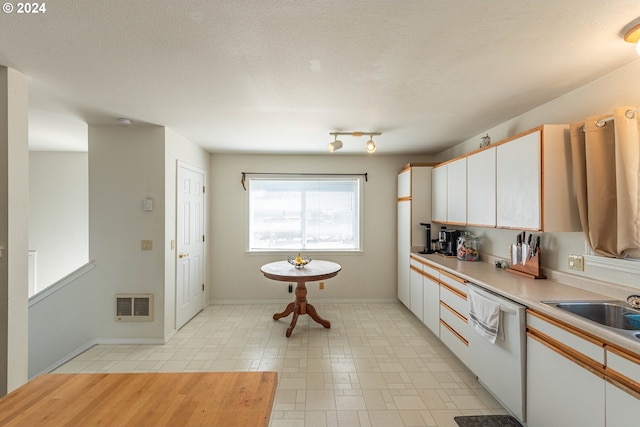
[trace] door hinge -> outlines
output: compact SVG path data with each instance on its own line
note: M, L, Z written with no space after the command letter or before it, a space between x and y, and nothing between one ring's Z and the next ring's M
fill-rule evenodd
M202 241L205 242L205 235L202 236Z
M207 189L205 188L207 187L203 186L203 195L206 191L205 190Z
M204 293L205 287L204 282L202 285L202 290Z

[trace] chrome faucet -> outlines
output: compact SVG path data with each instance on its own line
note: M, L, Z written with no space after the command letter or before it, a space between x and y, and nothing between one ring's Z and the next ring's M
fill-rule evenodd
M640 295L629 295L631 296L627 297L627 301L632 307L636 308L640 308Z

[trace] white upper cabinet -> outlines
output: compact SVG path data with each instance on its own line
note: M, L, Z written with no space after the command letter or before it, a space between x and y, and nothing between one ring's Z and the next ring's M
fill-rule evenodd
M496 227L538 230L550 232L567 231L581 231L576 199L574 195L568 126L564 125L545 125L534 129L497 146L496 159Z
M397 193L398 199L411 197L412 168L407 168L398 174L397 189Z
M541 183L540 168L541 164L540 157L540 130L500 145L497 148L497 165L496 172L497 182L496 189L497 211L497 223L499 227L532 229L537 230L541 229Z
M495 227L496 223L496 147L491 147L467 157L467 225Z
M454 161L433 168L432 173L432 220L440 223L457 224L466 224L466 158L461 158Z
M436 222L443 223L447 222L447 165L432 168L432 220Z
M467 221L467 157L456 160L447 164L447 224L465 225Z

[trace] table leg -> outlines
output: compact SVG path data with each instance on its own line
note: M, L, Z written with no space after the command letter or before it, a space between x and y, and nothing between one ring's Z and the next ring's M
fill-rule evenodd
M289 303L283 312L274 314L273 317L274 320L278 320L281 318L286 317L294 311L295 306L294 302L290 303Z
M298 282L295 292L296 298L294 302L288 304L284 311L281 313L277 313L273 315L273 320L278 320L281 318L286 317L293 312L293 317L290 325L286 332L286 336L289 337L296 325L297 321L299 315L308 314L316 322L320 324L325 328L330 328L331 324L329 321L324 319L319 316L314 306L308 303L306 297L307 291L305 282Z
M325 328L329 328L332 326L331 325L330 321L324 319L319 316L314 306L310 304L307 304L307 314L316 322L320 324Z

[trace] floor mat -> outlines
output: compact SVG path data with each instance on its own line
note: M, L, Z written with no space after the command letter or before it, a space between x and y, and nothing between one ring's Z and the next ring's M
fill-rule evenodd
M454 418L459 427L523 427L514 417L507 415L492 415L486 416L483 415L479 416L459 416Z

